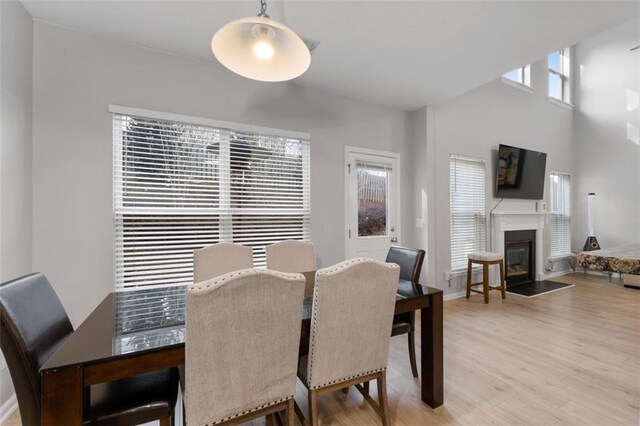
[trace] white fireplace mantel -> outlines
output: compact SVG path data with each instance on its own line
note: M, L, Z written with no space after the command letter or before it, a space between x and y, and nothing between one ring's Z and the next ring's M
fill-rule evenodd
M505 249L505 231L534 230L536 237L536 251L535 255L536 273L536 280L543 280L543 268L544 264L543 259L544 237L543 232L548 213L515 211L511 212L507 211L497 211L491 213L491 225L490 229L491 235L491 252L504 253Z

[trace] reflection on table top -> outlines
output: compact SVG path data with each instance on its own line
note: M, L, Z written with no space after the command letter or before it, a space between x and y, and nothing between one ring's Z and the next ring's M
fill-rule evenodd
M116 292L109 294L88 318L45 364L41 371L77 364L87 364L138 352L158 350L176 345L184 344L185 304L185 286ZM396 308L404 301L410 302L441 290L420 285L416 286L409 282L400 280ZM303 331L311 316L312 296L315 272L304 273L307 282L303 307ZM408 306L404 311L412 310Z

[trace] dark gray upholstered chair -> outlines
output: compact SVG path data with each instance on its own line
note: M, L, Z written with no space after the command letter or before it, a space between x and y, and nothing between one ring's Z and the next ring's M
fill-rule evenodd
M39 273L34 273L0 285L0 346L7 362L16 393L23 426L41 425L41 384L39 370L48 359L74 331L65 310L51 285L45 276ZM161 425L172 425L178 387L177 369L167 369L90 387L89 407L85 411L84 424L101 425L130 425L159 420Z
M418 285L425 254L424 250L392 246L389 251L386 260L387 263L397 263L400 267L399 287ZM392 336L408 334L408 345L411 368L414 377L418 377L415 350L415 312L413 312L395 315L392 330Z

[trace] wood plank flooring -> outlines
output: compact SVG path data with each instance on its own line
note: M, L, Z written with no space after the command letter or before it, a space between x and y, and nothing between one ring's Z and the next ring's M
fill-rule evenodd
M503 302L498 293L492 294L489 305L484 304L480 295L445 302L445 405L434 410L419 401L419 382L412 378L408 361L406 336L393 337L389 355L388 385L389 405L393 425L523 425L527 424L542 425L567 424L574 425L640 425L640 290L622 288L620 283L609 283L606 278L578 273L553 280L576 284L570 288L529 299L508 294ZM321 397L319 403L321 425L359 425L380 424L376 414L354 388L347 395L337 392ZM296 401L306 411L306 390L299 384ZM4 425L9 426L19 425L19 417L16 413ZM253 425L263 425L264 421L254 421ZM374 385L371 393L376 398Z

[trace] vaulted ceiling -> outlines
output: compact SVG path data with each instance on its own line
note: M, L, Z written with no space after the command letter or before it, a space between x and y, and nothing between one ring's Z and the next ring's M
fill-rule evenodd
M268 12L272 18L282 21L304 37L321 42L313 54L311 69L293 83L408 110L444 101L481 85L514 68L544 57L550 52L575 43L615 25L640 16L640 1L384 1L298 1L268 2ZM259 1L24 1L25 6L36 19L164 51L203 59L221 67L210 52L210 41L213 33L229 20L257 14Z

